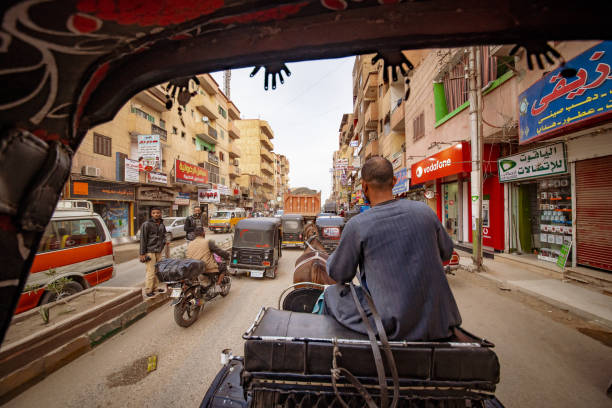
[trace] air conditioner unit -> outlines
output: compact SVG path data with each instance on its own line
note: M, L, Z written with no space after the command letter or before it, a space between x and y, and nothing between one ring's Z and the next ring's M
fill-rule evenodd
M238 166L239 166L239 161L238 159L234 159L233 161L233 165Z
M369 132L369 139L370 141L378 139L377 138L377 133L372 131L373 132Z
M101 173L100 168L95 167L91 166L83 166L81 172L82 175L94 177L100 177Z
M209 118L206 116L202 116L202 120L204 123L208 123L209 122Z

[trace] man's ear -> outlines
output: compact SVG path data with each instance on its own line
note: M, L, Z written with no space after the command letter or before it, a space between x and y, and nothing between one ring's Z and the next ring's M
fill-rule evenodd
M394 176L392 179L392 186L395 186L397 183L397 179L398 181L397 177Z

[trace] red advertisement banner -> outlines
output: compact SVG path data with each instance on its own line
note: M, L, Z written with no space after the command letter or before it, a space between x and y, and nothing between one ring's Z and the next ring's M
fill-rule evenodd
M204 184L208 183L208 172L206 169L177 159L175 162L175 178L176 182L190 184Z

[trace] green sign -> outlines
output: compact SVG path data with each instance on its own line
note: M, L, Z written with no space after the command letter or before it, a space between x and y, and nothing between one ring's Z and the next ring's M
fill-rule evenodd
M566 174L568 170L564 144L561 142L527 151L514 155L498 159L498 170L500 182L509 182L523 179L527 179L553 175L558 174Z
M560 268L564 269L572 246L572 242L570 239L570 241L563 244L560 250L560 254L557 259L557 264Z

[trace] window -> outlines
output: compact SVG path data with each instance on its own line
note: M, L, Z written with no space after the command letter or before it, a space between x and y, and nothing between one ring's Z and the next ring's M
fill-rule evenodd
M131 108L131 113L135 114L148 120L153 123L155 123L155 118L151 115L149 114L137 107L132 105Z
M172 134L176 134L174 135L178 134L178 130L174 125L172 128Z
M165 120L161 119L159 121L159 127L162 127L160 128L165 129L165 124L166 126Z
M196 139L194 138L192 138L192 142L195 146L196 142ZM184 135L184 132L183 133Z
M39 252L46 252L65 249L102 242L106 239L103 231L97 220L89 218L90 219L64 220L65 221L58 220L50 222L45 231L39 247Z
M112 138L95 133L94 134L94 153L110 157L112 154Z
M223 138L224 140L224 130L220 128L219 129L219 134L222 140Z
M424 112L421 112L418 116L413 119L413 140L415 141L420 139L424 136L425 132L424 125Z
M225 109L219 105L218 107L218 111L223 117L224 118L226 119L227 117L227 113Z
M194 111L195 110L191 109L191 115L193 119L194 117Z
M183 131L181 131L181 137L184 138L186 137L186 133Z
M221 184L225 185L225 178L223 177L220 178L221 181L220 182Z
M162 168L165 168L166 166L166 161L164 158L162 161Z
M222 161L224 161L224 156L223 152L219 151L219 159Z

